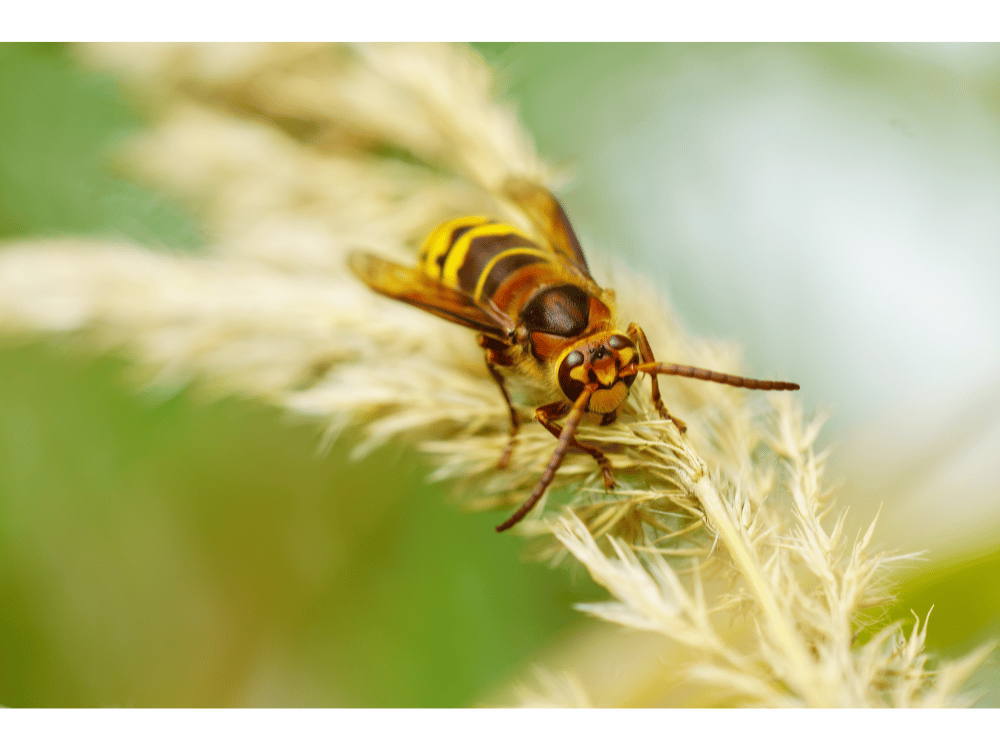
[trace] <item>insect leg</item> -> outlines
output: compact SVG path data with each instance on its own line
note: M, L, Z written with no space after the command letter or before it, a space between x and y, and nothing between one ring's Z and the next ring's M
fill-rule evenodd
M571 408L561 432L558 443L545 469L528 499L504 522L496 527L497 532L505 531L519 522L536 504L554 478L556 471L564 459L566 453L574 441L573 436L579 425L591 396L597 387L597 383L586 386Z
M503 376L497 369L497 365L508 366L514 364L503 351L507 345L481 334L478 338L478 342L485 352L485 362L489 373L497 384L508 407L510 420L509 441L497 463L499 469L507 468L515 445L520 423L518 415L506 388Z
M559 426L554 420L563 417L566 411L564 402L556 402L538 408L535 412L536 419L556 438L560 440L565 428ZM573 436L570 441L570 447L578 449L592 456L602 471L604 482L607 489L615 488L615 483L611 465L605 454L597 448L580 442Z
M656 361L644 332L637 324L631 323L627 329L627 334L638 346L641 359L643 363L652 363ZM688 428L683 421L671 415L664 406L660 393L657 377L655 373L650 373L652 383L651 388L652 399L655 407L662 418L671 420L683 434Z

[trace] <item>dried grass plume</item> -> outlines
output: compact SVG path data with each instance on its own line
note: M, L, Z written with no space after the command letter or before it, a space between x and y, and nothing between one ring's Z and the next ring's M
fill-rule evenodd
M219 392L249 395L322 422L332 435L349 423L366 425L359 454L391 439L411 440L434 460L434 478L454 480L480 508L513 506L529 493L555 445L551 435L530 420L531 384L523 384L524 430L510 469L499 473L494 465L507 439L506 410L470 332L373 294L346 271L346 253L364 247L412 265L419 242L438 222L472 212L519 218L496 190L513 175L552 185L557 175L538 156L512 110L498 102L489 69L469 49L447 45L96 45L79 48L80 60L118 75L144 103L153 124L128 148L127 160L134 173L197 207L211 241L199 257L184 256L94 239L24 242L0 252L0 330L38 335L72 335L96 347L123 347L164 383L200 382ZM872 624L887 599L884 572L892 559L870 549L872 530L856 539L844 535L845 510L837 508L823 481L824 454L814 450L822 419L806 419L795 397L753 395L716 385L664 379L664 399L691 427L685 438L656 414L643 378L615 425L581 427L580 438L608 451L621 488L607 493L589 456L568 456L553 486L571 495L561 510L540 505L519 528L536 554L556 561L570 554L610 593L611 601L579 605L592 616L676 643L677 659L662 667L707 704L770 706L961 706L959 689L984 652L930 670L923 647L927 624ZM647 281L590 254L602 285L632 290L618 305L622 323L640 322L660 359L737 373L736 349L691 338ZM523 688L516 693L523 705L588 705L588 688L573 676L539 671L538 690Z

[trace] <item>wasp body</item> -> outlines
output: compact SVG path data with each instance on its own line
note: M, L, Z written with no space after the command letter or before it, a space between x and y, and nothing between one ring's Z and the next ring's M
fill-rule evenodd
M600 449L577 441L575 435L585 412L601 415L601 425L613 423L637 375L644 372L652 377L652 400L659 414L684 432L685 424L668 413L661 400L656 374L679 375L759 390L798 390L796 383L755 380L687 366L656 362L643 331L633 322L623 334L615 326L612 293L599 287L592 279L582 249L562 207L548 189L516 179L505 186L505 195L531 218L537 239L510 225L479 216L456 219L440 225L424 242L418 267L407 268L367 253L354 253L350 260L353 271L374 290L479 332L488 371L495 380L509 409L511 437L497 465L506 467L521 423L498 367L514 367L546 377L560 394L560 399L536 408L534 417L558 439L557 446L530 496L496 531L504 531L519 522L541 498L570 447L583 451L597 460L607 489L615 486L610 462Z

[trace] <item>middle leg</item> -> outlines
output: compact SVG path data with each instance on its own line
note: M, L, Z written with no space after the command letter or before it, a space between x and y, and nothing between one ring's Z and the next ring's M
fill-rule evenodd
M687 427L683 421L671 415L667 410L662 400L658 383L658 379L655 374L651 374L651 395L655 407L662 418L672 421L682 434L686 431ZM651 363L656 361L644 332L637 324L631 323L627 329L627 334L638 346L641 359L643 363Z
M481 334L478 338L478 342L485 352L485 362L488 372L497 384L508 408L510 421L509 440L497 463L499 469L507 469L516 442L516 437L519 430L520 422L519 417L506 388L504 378L496 366L511 366L513 362L506 353L506 344Z

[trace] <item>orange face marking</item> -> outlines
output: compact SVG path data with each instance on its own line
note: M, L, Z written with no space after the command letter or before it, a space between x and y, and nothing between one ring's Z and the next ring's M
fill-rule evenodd
M618 376L618 368L617 363L613 357L608 356L592 364L592 369L599 383L605 387L609 387L614 383Z
M630 340L620 334L604 332L578 342L575 347L566 351L558 360L554 369L557 380L566 398L574 402L587 384L595 384L599 386L592 395L587 407L588 412L603 414L613 413L627 399L630 387L636 376L630 375L622 376L621 370L636 359L636 351Z

